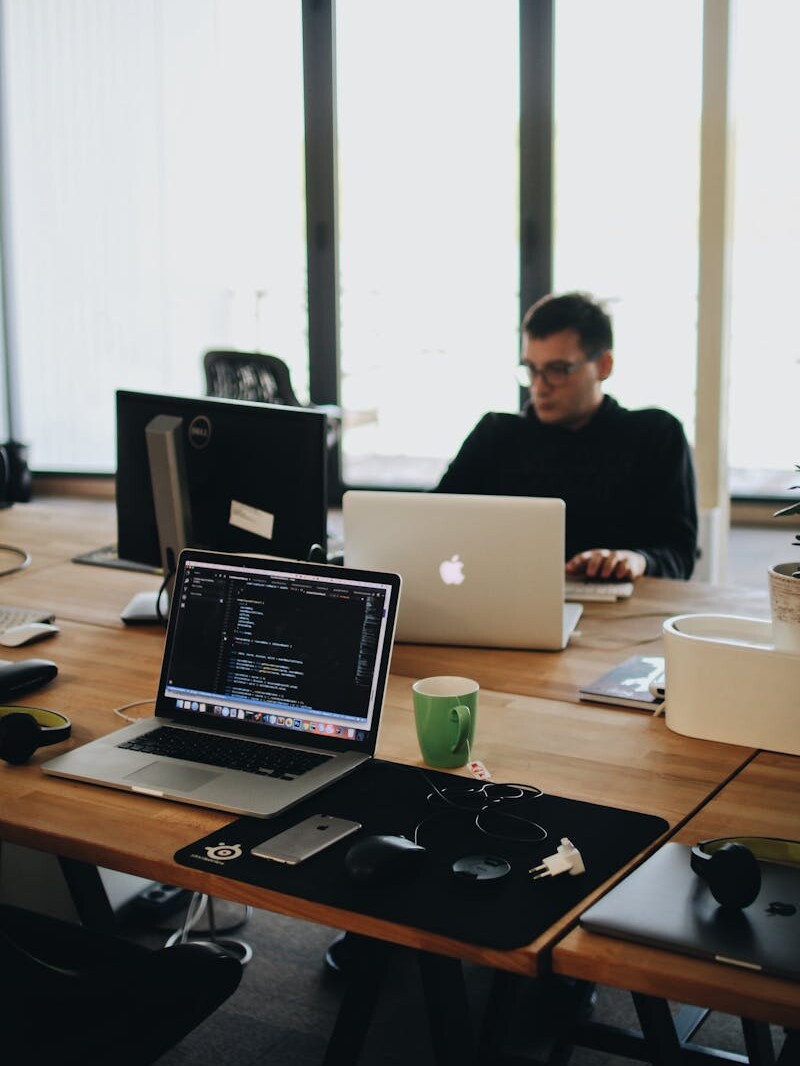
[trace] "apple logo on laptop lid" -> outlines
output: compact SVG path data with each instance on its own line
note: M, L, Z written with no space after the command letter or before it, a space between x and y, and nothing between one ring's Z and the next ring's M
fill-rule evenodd
M462 584L465 578L463 571L464 564L457 553L449 559L444 560L439 567L439 573L442 581L448 585L458 585Z

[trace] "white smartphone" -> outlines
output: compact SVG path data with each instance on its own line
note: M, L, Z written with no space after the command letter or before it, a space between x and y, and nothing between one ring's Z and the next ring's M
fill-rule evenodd
M310 817L283 831L263 841L251 849L251 855L287 864L297 864L361 828L361 823L329 815L318 814Z

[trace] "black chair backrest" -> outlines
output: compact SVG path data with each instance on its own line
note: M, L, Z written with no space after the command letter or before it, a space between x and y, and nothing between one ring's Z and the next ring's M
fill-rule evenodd
M289 368L285 362L276 356L264 353L221 350L205 352L204 367L207 396L280 404L298 407L302 406L293 390Z
M2 1061L10 1064L56 1062L69 1066L151 1066L213 1012L237 989L243 969L237 960L214 944L184 943L154 951L132 941L6 904L0 904L0 999L2 1003ZM132 988L136 993L136 1010L132 1010L127 997Z

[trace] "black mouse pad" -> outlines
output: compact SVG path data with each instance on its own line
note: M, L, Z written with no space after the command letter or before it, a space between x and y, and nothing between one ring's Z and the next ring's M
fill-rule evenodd
M177 863L312 901L381 918L483 946L509 950L528 944L669 827L660 817L546 795L497 799L497 784L485 794L476 794L482 783L460 776L373 759L345 778L276 817L268 819L240 818L175 853ZM345 855L352 845L369 834L391 834L416 839L427 849L426 860L413 872L387 884L355 884L345 869ZM252 856L249 851L258 843L317 813L357 820L364 828L299 864L291 866ZM511 872L501 880L482 882L462 881L451 872L454 861L471 855L496 856L510 862ZM528 871L555 851L565 836L580 850L587 871L534 880ZM503 785L502 793L517 791Z

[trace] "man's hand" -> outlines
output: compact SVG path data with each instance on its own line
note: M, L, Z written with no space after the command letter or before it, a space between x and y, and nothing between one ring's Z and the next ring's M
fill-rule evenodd
M565 563L565 572L568 577L584 577L588 579L615 580L635 580L643 575L646 569L646 561L644 556L634 551L615 549L590 549L577 554Z

